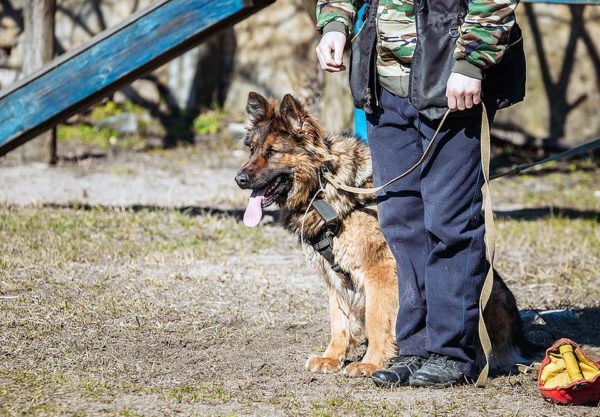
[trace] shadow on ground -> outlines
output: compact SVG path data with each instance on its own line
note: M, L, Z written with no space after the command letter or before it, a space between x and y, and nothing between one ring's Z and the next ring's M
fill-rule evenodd
M59 204L49 203L42 206L46 208L90 210L123 210L135 212L146 211L174 211L188 216L195 217L205 215L214 215L232 218L238 221L242 221L245 209L224 209L212 207L202 206L165 207L156 205L141 205L119 206L96 205L73 203L75 204ZM278 221L280 217L280 210L264 211L267 225Z
M92 210L102 209L109 210L119 209L120 210L130 210L134 212L145 211L161 211L170 210L194 217L206 214L230 217L242 222L244 214L244 209L224 209L206 206L195 206L167 207L155 205L148 205L140 204L125 206L113 206L82 204L78 203L68 204L63 204L47 203L42 206L49 208ZM584 219L589 220L600 219L600 211L592 210L582 210L560 207L549 207L526 208L514 210L495 210L494 213L498 219L528 220L530 221L556 217L571 219ZM278 221L280 217L280 210L273 210L265 211L265 215L270 217L268 223Z
M521 311L521 315L523 319L526 333L531 340L537 343L547 347L551 346L554 342L561 338L568 338L582 345L586 345L591 347L598 353L600 353L600 307L587 307L580 309L561 309L546 311L542 311L531 309Z
M556 217L571 219L585 219L587 220L600 219L600 211L592 210L583 210L561 207L552 207L548 206L544 207L527 208L512 210L495 210L494 212L497 218L502 219L526 220L530 221Z

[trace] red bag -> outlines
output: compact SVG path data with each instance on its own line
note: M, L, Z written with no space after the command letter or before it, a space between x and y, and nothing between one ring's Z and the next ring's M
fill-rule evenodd
M546 351L546 355L541 365L538 376L538 386L541 394L545 399L562 404L573 404L596 403L600 402L600 362L595 362L586 355L578 344L568 339L564 338L559 340Z

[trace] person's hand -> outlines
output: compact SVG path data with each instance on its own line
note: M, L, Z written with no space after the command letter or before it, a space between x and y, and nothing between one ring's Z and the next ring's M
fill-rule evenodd
M469 109L481 102L481 80L469 77L460 73L452 72L447 83L446 95L448 99L448 107L452 110L462 110Z
M333 31L324 34L316 49L317 56L323 69L329 72L338 72L343 71L347 68L343 64L343 54L346 42L346 34L339 32Z

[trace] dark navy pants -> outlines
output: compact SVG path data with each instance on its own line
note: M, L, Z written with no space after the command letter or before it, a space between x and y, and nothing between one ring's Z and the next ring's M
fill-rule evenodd
M480 373L475 364L475 346L479 310L478 304L486 269L484 237L484 220L482 214L480 135L481 115L449 117L438 137L433 153L421 168L378 193L377 199L379 219L383 233L396 259L398 272L399 308L396 325L396 337L400 355L417 355L425 358L434 353L445 355L457 360L462 371L467 377L474 378ZM431 122L420 117L415 107L405 98L397 97L383 88L380 101L382 112L368 116L368 141L372 156L375 185L380 185L404 172L418 160L432 137L439 121ZM488 105L488 111L491 121L494 112Z

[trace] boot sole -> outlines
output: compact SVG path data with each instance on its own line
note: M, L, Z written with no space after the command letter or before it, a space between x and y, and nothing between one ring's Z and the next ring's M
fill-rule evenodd
M382 380L376 377L372 377L372 379L375 385L382 388L395 388L409 385L408 381L392 383L388 381Z
M418 381L409 381L409 385L412 387L427 388L447 388L464 384L465 382L459 380L459 381L448 382L444 383L433 383L425 381L421 381L417 380Z

